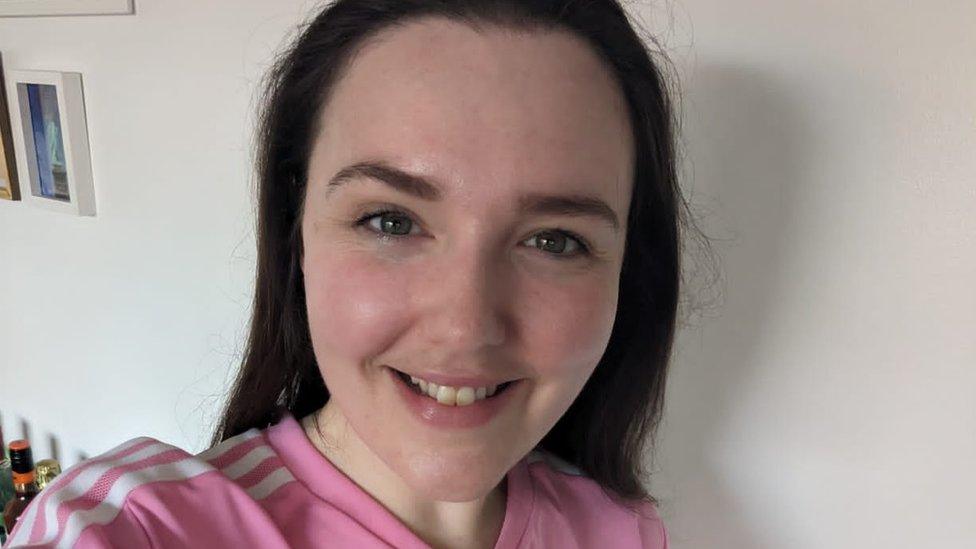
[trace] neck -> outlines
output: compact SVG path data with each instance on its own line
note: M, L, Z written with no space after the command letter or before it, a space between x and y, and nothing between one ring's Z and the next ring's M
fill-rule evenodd
M499 535L505 514L506 498L504 480L489 493L473 501L461 502L450 502L431 500L420 496L361 440L338 409L330 400L322 409L304 418L302 424L309 439L323 456L427 543L433 547L465 547L492 548Z

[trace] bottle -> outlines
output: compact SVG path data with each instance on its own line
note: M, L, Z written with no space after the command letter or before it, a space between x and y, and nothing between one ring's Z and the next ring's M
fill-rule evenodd
M0 452L0 509L3 509L6 504L14 495L14 490L10 462L6 455L6 448L3 435L2 426L0 426L0 448L3 448Z
M50 458L37 461L35 469L36 471L36 483L39 491L43 490L51 481L61 473L61 468L59 463L55 458Z
M30 443L26 440L15 440L9 444L10 460L14 486L16 494L6 505L3 513L5 526L8 533L12 532L15 524L20 515L37 494L37 488L35 480L36 475Z
M6 505L15 495L10 462L6 455L7 448L4 442L2 427L0 424L0 510L4 509ZM0 520L0 545L6 542L6 530L2 520Z

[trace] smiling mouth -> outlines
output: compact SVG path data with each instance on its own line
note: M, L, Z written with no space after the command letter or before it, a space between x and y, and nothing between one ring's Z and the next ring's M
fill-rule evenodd
M519 380L505 382L496 386L482 387L461 387L443 386L413 377L392 368L397 376L409 389L417 394L430 398L441 404L449 406L465 406L473 404L480 400L493 399Z

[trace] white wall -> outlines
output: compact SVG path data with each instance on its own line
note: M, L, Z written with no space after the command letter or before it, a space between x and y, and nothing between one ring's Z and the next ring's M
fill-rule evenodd
M0 18L0 47L6 68L76 71L82 73L98 209L97 217L71 217L0 200L0 404L8 439L19 436L21 418L29 420L39 455L48 455L47 435L58 435L65 464L76 462L78 452L95 455L130 437L147 434L193 450L204 448L226 382L239 358L250 300L254 254L249 143L252 132L257 85L275 49L303 15L303 2L136 1L136 16Z
M656 20L654 27L673 30L668 40L684 78L685 139L694 191L722 262L724 303L682 334L670 384L656 486L677 548L976 548L976 212L976 4L971 2L687 0L673 4L673 20Z
M676 548L972 547L976 540L976 403L976 154L975 5L967 2L684 1L634 8L667 43L683 80L687 187L721 259L723 298L679 336L653 486ZM98 453L126 438L146 434L192 449L202 449L228 377L238 359L249 305L253 260L249 157L255 86L275 48L312 3L252 2L137 2L137 16L0 19L0 46L7 69L73 70L83 73L99 213L95 219L67 217L0 200L0 397L8 437L19 434L19 419L29 418L36 440L56 433L68 465L78 452Z

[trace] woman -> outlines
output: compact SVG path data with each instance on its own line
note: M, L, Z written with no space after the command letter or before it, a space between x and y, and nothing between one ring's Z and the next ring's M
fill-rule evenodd
M660 416L679 285L679 226L683 204L676 184L670 101L662 77L616 1L340 0L315 17L270 73L260 132L258 266L255 301L246 357L210 449L195 456L150 438L135 439L67 471L32 504L13 533L12 545L263 547L666 547L667 535L641 479L642 450Z

